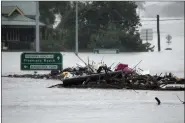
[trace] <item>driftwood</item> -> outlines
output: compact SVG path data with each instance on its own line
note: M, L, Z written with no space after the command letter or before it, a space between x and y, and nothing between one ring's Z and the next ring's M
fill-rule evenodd
M71 74L77 75L79 76L63 79L64 75L60 74L58 75L44 74L38 75L40 74L31 74L19 75L13 74L15 75L1 76L3 77L22 78L42 79L48 79L59 80L63 81L63 85L59 86L61 87L65 87L72 88L72 87L79 88L110 88L123 89L123 88L128 89L139 90L137 89L146 90L174 90L172 91L180 90L184 91L185 89L184 87L170 87L162 88L165 86L171 84L185 84L185 80L183 79L177 79L171 74L161 77L161 75L157 76L158 75L153 76L149 75L139 75L136 73L132 73L130 74L119 71L113 72L109 70L105 70L105 73L88 73L88 72L87 68L83 68L73 69L68 68L63 70L67 72L70 71ZM107 67L102 67L103 70ZM81 75L85 73L87 75ZM100 71L97 72L101 72L101 69Z
M49 79L56 80L60 80L64 77L61 76L59 76L57 75L53 76L49 74L40 74L42 75L36 74L29 74L19 75L15 74L13 75L1 76L3 77L16 78L26 78L39 79Z
M106 73L100 74L91 75L77 78L70 78L63 81L64 85L64 87L68 87L85 88L92 88L96 87L99 88L101 82L102 83L104 79L104 88L108 88L107 87L108 84L110 88L111 87L120 89L124 88L131 89L139 90L137 89L148 90L185 90L184 88L169 88L171 87L165 88L161 88L162 85L171 84L180 84L185 83L185 81L181 80L177 80L175 79L171 77L172 78L166 78L170 76L161 77L148 75L137 75L121 73L120 71L120 74L110 76L106 76ZM86 82L87 78L91 78L87 81L89 82ZM116 75L121 75L121 77L119 76ZM100 76L103 75L105 76ZM100 78L97 77L99 76ZM171 81L172 79L173 81Z
M185 102L183 101L176 95L180 102L181 100L182 104L185 104Z
M115 71L117 72L106 73L92 74L93 75L82 76L70 78L64 79L63 82L64 87L70 86L73 85L82 85L84 81L87 81L85 80L90 79L92 81L98 81L103 79L107 80L111 78L113 76L117 75L121 76L122 74L122 72L120 71Z

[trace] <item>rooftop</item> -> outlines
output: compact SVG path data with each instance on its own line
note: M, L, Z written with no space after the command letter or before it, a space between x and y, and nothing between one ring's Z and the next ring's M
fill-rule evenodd
M36 13L36 2L26 1L28 2L23 1L17 2L19 1L2 1L2 15L1 13L2 21L2 25L13 25L32 26L36 25L36 23L34 19L33 18L35 17ZM40 22L39 25L41 26L43 26L46 25ZM19 13L14 13L15 11ZM32 18L29 18L30 17Z
M36 25L36 24L35 20L29 18L25 16L19 15L15 16L12 16L7 18L2 16L2 25L23 25L32 26ZM46 25L40 22L39 25L41 26L43 26Z
M3 10L5 14L6 13L10 11L12 11L10 10L15 8L13 7L18 7L21 11L22 9L22 13L23 11L25 15L34 16L36 15L36 2L34 1L3 1L1 2L2 4L1 3L2 8L2 12Z

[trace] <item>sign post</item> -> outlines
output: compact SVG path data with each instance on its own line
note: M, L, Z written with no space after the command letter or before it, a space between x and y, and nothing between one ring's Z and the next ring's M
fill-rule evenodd
M166 37L168 45L170 45L172 37L171 35L167 35Z
M35 42L36 46L36 52L40 52L40 45L39 32L39 15L40 17L39 8L39 1L36 1L36 32L35 30L36 34L36 44Z
M78 55L78 1L76 1L76 55Z
M63 58L61 53L22 53L21 56L21 70L62 70L63 68Z
M140 33L141 38L140 36L140 38L143 40L146 40L147 43L149 40L153 40L153 30L151 29L142 29Z

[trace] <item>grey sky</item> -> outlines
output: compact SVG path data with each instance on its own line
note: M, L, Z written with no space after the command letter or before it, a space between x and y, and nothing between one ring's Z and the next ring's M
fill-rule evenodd
M144 10L140 12L140 15L142 19L152 18L156 19L156 15L158 14L160 15L160 19L169 18L184 18L184 3L182 2L145 2L144 6L145 12ZM177 50L184 51L184 20L177 20L173 21L161 21L160 24L161 48L164 49L167 47L166 41L166 37L168 34L172 36L172 45L173 49L176 48ZM142 25L141 29L148 28L153 29L154 33L153 34L154 39L151 42L152 44L156 46L155 49L156 51L157 49L157 28L156 21L141 21Z
M184 2L183 2L177 1L179 2L145 2L144 6L145 10L144 12L143 10L141 15L144 17L156 17L157 13L158 14L162 17L184 17Z

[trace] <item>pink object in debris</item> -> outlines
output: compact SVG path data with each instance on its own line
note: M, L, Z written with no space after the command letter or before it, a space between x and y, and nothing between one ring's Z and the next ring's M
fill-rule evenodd
M115 71L122 70L124 72L130 73L133 72L131 68L128 67L128 64L118 64L115 70Z
M123 72L130 73L134 72L133 71L131 68L127 67L123 69Z
M115 67L115 71L122 70L124 70L124 68L128 67L128 64L120 64L122 63L118 64L116 68Z

